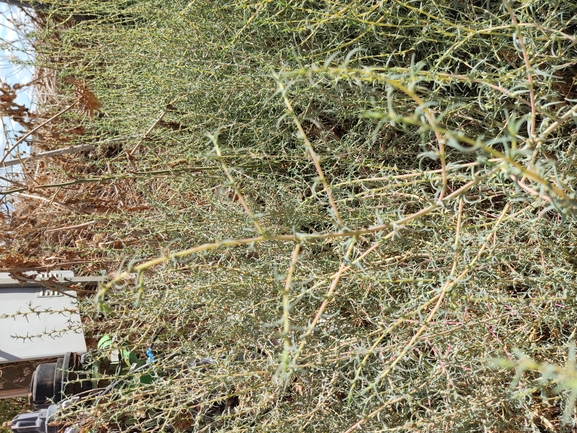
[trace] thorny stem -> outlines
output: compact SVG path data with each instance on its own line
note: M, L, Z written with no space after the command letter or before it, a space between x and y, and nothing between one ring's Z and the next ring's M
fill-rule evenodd
M298 118L286 93L286 89L282 83L278 80L278 85L284 101L289 113L292 117L306 148L313 162L331 205L335 218L337 221L339 228L344 227L334 199L332 195L330 187L326 179L320 163L320 158L316 153L301 124Z
M353 380L351 387L349 391L348 400L352 401L354 389L362 371L369 358L385 336L389 334L395 327L406 321L406 317L399 319L390 327L376 340L368 351L356 370L355 377ZM458 259L458 248L460 236L461 223L463 207L463 201L462 197L459 201L459 206L457 226L455 241L455 254L453 262L453 265L448 282L456 270ZM430 300L419 307L419 311L427 307L432 301Z
M218 141L218 137L214 135L208 134L209 137L213 143L215 147L216 152L220 160L222 168L229 182L234 190L239 200L245 211L253 223L258 233L262 235L265 233L262 227L251 210L230 171L225 161L222 157L222 155Z
M431 117L427 116L428 125L412 117L404 116L393 114L389 115L390 119L408 125L417 125L423 128L427 128L435 133L437 137L444 136L454 139L457 142L461 142L484 151L492 157L507 163L502 166L505 171L512 167L520 171L522 175L538 183L551 190L559 197L573 206L577 206L575 200L568 195L562 188L543 178L536 172L527 168L509 156L484 143L480 140L473 139L457 131L452 131L438 124L430 112L427 107L423 107L423 112L431 114ZM411 91L397 79L393 79L387 76L375 73L370 69L348 68L313 67L309 69L300 69L282 74L287 77L305 75L308 73L323 73L329 75L339 76L345 78L365 78L371 81L381 81L404 93L411 98L421 106L424 102L415 93ZM446 167L442 167L443 176L446 176ZM566 113L567 119L571 116ZM574 113L573 108L569 113ZM387 115L382 115L382 117L387 117Z
M414 394L429 385L429 382L424 382L406 395L390 400L383 404L363 418L354 424L342 433L351 433L358 429L365 423L369 420L377 415L385 409L390 406L398 403L404 400L410 398Z
M290 303L289 296L295 270L301 246L301 242L297 242L293 250L282 295L283 297L283 319L282 317L283 325L284 347L279 366L278 373L287 380L288 377L288 363L290 354L292 347L290 340Z
M223 240L209 243L161 256L131 267L126 271L119 273L106 284L102 285L96 296L95 300L99 306L103 305L106 294L117 284L126 279L131 277L132 273L144 271L154 266L185 257L204 251L214 250L223 247L249 245L267 241L292 242L303 242L309 240L331 239L351 237L357 237L365 234L376 233L389 229L394 228L383 240L391 238L407 224L438 209L442 204L465 193L480 182L490 177L501 169L498 165L488 173L472 180L444 198L442 202L438 202L400 219L393 223L385 223L370 227L353 230L344 229L337 232L325 232L308 234L262 235L256 237L232 240Z
M567 112L556 121L550 125L547 129L540 134L539 139L543 140L549 135L553 132L569 119L577 114L577 105L575 105Z
M527 72L527 78L531 107L531 118L528 132L530 140L534 137L536 126L536 113L537 115L535 96L532 72L532 68L530 63L528 54L521 31L520 32L519 24L508 0L503 0L503 2L508 11L512 21L516 29L520 48L522 52L525 65Z
M497 220L493 229L486 239L478 252L471 262L467 266L455 279L449 277L439 293L424 304L418 309L421 310L434 303L436 304L424 321L422 325L391 364L376 378L374 382L363 389L362 394L367 392L377 386L379 382L389 375L401 360L412 348L414 344L428 327L430 323L435 316L446 294L460 283L467 274L473 269L475 264L479 259L487 247L491 237L496 233L498 227L508 211L511 203L507 203L500 216ZM377 341L381 341L392 329L391 325ZM395 324L400 324L399 320L404 322L404 318L398 320ZM377 347L373 344L373 348Z
M161 113L147 130L140 138L139 140L127 154L130 157L128 158L132 157L141 145L145 139L147 139L149 135L152 131L162 120L167 113L167 109L163 109Z
M355 242L355 238L353 238L348 247L346 253L338 271L335 274L323 301L314 318L307 330L301 338L301 341L293 359L293 365L295 365L309 336L311 335L322 316L333 296L342 275L345 271L351 268L351 265L346 265L352 252Z

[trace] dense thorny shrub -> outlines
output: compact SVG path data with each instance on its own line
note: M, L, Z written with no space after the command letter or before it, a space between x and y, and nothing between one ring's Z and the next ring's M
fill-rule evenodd
M515 348L541 362L565 364L567 343L573 338L575 286L575 76L575 6L566 2L419 2L385 1L187 2L134 1L121 10L131 22L108 19L121 13L118 5L94 2L54 2L53 17L72 12L96 16L67 27L49 18L37 39L49 41L38 61L59 75L61 104L71 97L65 78L83 80L100 101L100 114L91 117L72 111L66 119L84 126L79 142L122 139L122 147L111 155L82 161L96 171L74 179L108 185L126 178L147 207L129 210L124 203L103 212L75 216L75 224L95 220L103 241L89 243L96 260L127 260L85 308L87 332L94 335L110 332L142 354L153 340L158 360L151 368L158 377L153 385L117 394L75 417L85 424L123 430L286 431L420 430L483 431L559 429L566 398L526 374L509 390L513 374L506 369L491 369L490 358L515 359ZM189 369L184 361L210 356L219 362ZM44 242L45 250L65 247Z

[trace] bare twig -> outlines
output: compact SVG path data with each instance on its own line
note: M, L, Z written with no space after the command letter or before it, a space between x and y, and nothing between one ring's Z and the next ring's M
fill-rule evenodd
M52 121L57 118L71 109L76 105L77 105L78 101L74 102L47 120L43 122L26 133L18 139L15 143L3 156L0 160L0 166L4 165L6 159L10 153L16 149L27 137L31 135L38 130Z
M68 230L73 230L82 229L90 226L96 223L96 219L91 221L79 224L69 226L65 226L52 229L49 229L45 230L45 233Z
M48 198L37 195L22 193L18 193L19 196L35 199L43 201L61 208L62 209L67 210L73 213L77 214L81 213L75 209L69 206L54 200L55 199L48 199Z

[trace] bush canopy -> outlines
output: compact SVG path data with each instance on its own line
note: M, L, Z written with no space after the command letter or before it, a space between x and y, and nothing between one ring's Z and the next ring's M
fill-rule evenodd
M42 150L92 144L93 150L43 160L25 169L25 181L5 188L4 199L17 197L3 253L15 263L75 267L78 272L107 272L111 279L82 304L86 333L95 338L109 332L141 356L151 344L155 352L154 383L119 389L90 407L71 412L67 418L95 431L319 431L348 433L355 431L556 431L576 425L574 354L569 347L575 336L577 275L576 123L577 109L577 3L557 0L539 1L288 0L277 1L54 0L32 13L37 27L28 35L36 52L37 88L41 102L33 126L59 115L35 132L35 147ZM217 362L191 367L187 360L210 357Z

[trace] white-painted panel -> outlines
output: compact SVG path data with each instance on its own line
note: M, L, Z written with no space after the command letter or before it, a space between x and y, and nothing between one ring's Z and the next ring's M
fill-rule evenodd
M70 291L62 293L41 287L20 287L17 282L13 287L0 287L0 363L64 356L65 352L73 352L82 353L86 352L86 346L81 324L75 293Z

